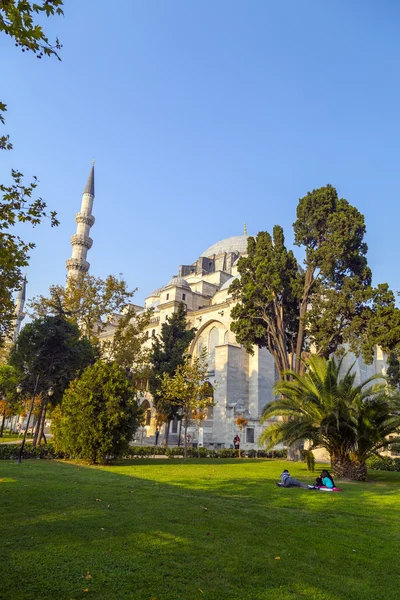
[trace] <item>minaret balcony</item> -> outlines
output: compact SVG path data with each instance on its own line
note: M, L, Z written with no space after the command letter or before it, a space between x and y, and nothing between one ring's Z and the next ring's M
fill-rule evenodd
M91 227L94 225L95 221L95 217L92 215L86 215L80 212L78 214L77 212L75 219L77 224L83 223Z
M79 234L75 234L71 236L70 241L72 246L77 245L83 246L89 249L92 247L93 241L90 237Z
M82 272L86 272L89 270L90 264L88 261L74 258L71 258L66 261L66 266L68 270L74 270Z

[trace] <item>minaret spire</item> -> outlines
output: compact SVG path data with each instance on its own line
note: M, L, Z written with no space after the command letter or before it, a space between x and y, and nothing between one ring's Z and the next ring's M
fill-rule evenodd
M79 275L88 271L90 266L86 259L88 250L91 248L93 241L89 236L91 227L94 225L95 220L92 214L93 204L95 196L94 173L94 160L90 172L82 197L81 210L76 216L77 229L76 234L71 237L72 253L71 258L67 260L66 264L68 272L67 280L75 278Z
M24 276L21 287L17 294L15 306L15 323L13 335L13 342L15 343L19 334L22 322L25 316L24 310L24 306L26 298L26 287L27 281L26 276Z
M245 222L244 225L244 235L247 236L247 226Z

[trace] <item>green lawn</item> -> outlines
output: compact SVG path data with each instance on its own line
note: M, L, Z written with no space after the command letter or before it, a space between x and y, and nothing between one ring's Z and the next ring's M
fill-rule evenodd
M0 437L0 444L5 443L21 443L23 438L23 435L18 436L18 434L5 431L2 437ZM27 443L32 441L32 435L28 434L26 441Z
M400 526L399 505L400 473L375 473L366 484L344 483L342 494L294 489L280 489L273 484L287 463L275 461L227 460L194 460L185 465L179 460L137 460L110 467L90 467L63 462L32 460L19 465L13 462L0 461L0 599L5 600L74 600L93 598L97 600L223 600L272 600L307 599L396 600L400 597ZM303 464L290 465L293 474L311 482Z

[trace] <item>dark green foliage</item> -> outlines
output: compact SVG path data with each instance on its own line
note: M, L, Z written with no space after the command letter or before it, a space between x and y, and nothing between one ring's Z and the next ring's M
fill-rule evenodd
M237 338L251 354L253 344L263 347L267 347L274 357L279 372L291 367L287 354L295 352L299 322L298 303L302 278L292 251L288 251L285 246L282 227L274 226L273 236L266 232L260 232L256 238L248 238L248 255L239 259L237 268L242 277L234 281L230 288L234 298L241 299L231 311L233 321L231 327Z
M171 376L175 374L177 367L184 364L185 360L185 353L195 336L196 328L187 329L186 309L184 304L180 303L177 311L167 318L165 323L161 325L161 334L159 338L155 338L150 357L151 372L149 380L150 390L153 396L153 400L158 412L166 416L171 417L176 413L177 407L169 402L163 400L161 393L161 386L162 378L165 373Z
M97 355L96 350L86 338L82 336L78 327L61 316L47 316L26 324L19 335L17 345L12 349L9 360L10 364L16 367L20 374L23 391L32 395L35 388L37 376L39 376L37 392L46 392L51 386L55 392L51 399L53 404L60 402L64 392L71 380L78 376L86 367L94 362Z
M388 456L375 456L368 459L367 463L369 468L371 469L383 471L393 471L400 472L400 458L392 458Z
M35 447L31 444L25 444L22 456L23 459L55 459L68 458L67 454L55 450L54 444L50 442L45 445ZM19 454L20 444L0 444L0 460L16 460Z
M107 460L122 456L128 452L130 442L140 424L143 414L136 400L135 391L126 370L116 364L97 361L94 365L87 368L79 380L74 380L65 392L61 406L52 413L52 427L56 449L73 457L88 460L94 463L102 463Z
M358 354L362 353L366 362L372 362L376 344L387 352L400 345L400 310L396 308L394 295L385 283L374 289L371 285L371 273L366 260L367 246L364 239L366 229L363 215L344 199L339 199L335 188L329 185L309 193L298 202L297 219L294 225L295 243L305 251L303 269L298 266L292 252L285 249L282 228L275 226L272 239L265 231L248 240L248 256L238 260L238 270L241 277L232 284L230 290L239 302L232 311L233 322L231 326L238 339L250 353L253 345L269 348L280 374L292 368L299 374L302 370L302 358L311 350L321 356L328 357L344 343L348 343L351 350Z
M135 446L131 445L123 454L123 459L142 458L152 458L154 454L157 456L167 456L171 458L183 456L183 447L147 446ZM35 448L30 444L25 445L23 454L23 458L28 459L32 458L49 459L56 459L69 458L70 454L55 448L57 447L51 442ZM226 458L238 458L238 450L230 449L226 449L216 450L204 447L197 449L190 446L187 450L188 457L193 458L213 458L217 459ZM241 450L241 456L244 458L261 458L278 459L286 458L287 454L285 449L271 452L267 452L263 450L252 449L247 451ZM17 459L20 444L0 444L0 460Z

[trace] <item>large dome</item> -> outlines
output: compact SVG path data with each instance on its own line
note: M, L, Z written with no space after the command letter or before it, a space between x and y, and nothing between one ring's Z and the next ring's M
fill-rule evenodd
M201 256L206 257L210 257L221 254L226 253L236 252L242 254L247 254L247 241L249 236L245 235L238 235L240 236L235 236L224 239L214 244L204 251Z

